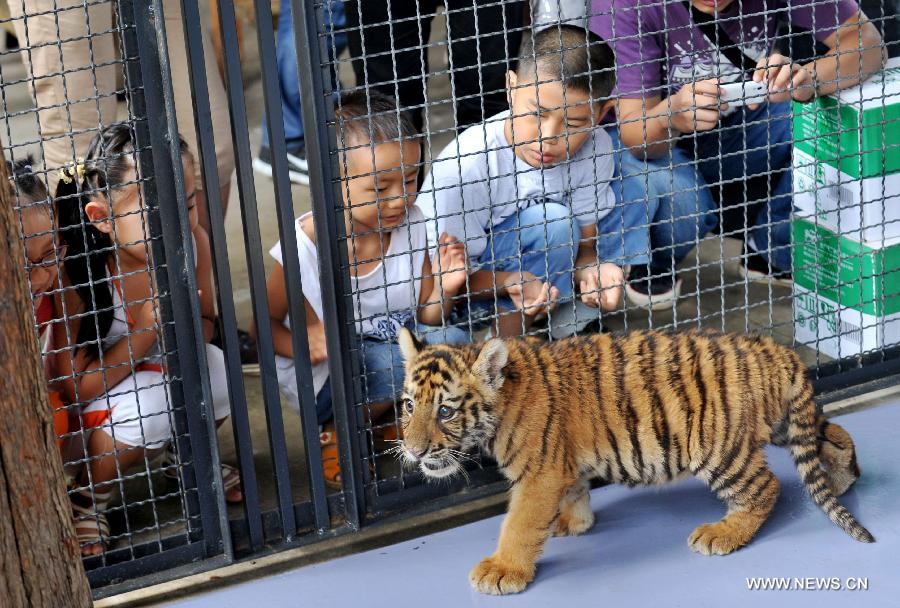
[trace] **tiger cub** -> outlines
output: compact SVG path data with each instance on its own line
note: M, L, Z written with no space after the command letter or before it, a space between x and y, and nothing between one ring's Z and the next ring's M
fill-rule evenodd
M664 483L689 473L704 481L729 508L721 521L699 525L688 538L690 548L702 554L727 554L747 544L770 514L779 492L779 481L767 466L763 446L767 443L789 447L808 494L830 519L856 540L873 543L874 537L836 500L860 476L854 445L846 430L817 414L805 368L794 352L767 338L733 334L636 332L618 338L604 334L543 343L533 340L491 340L476 346L423 345L411 332L404 330L399 339L406 370L401 421L403 432L401 456L431 478L443 478L460 471L460 457L477 447L492 455L511 484L509 505L495 554L482 560L469 574L470 584L478 591L494 594L519 593L534 577L536 562L549 535L578 535L595 523L588 492L590 477L631 485Z

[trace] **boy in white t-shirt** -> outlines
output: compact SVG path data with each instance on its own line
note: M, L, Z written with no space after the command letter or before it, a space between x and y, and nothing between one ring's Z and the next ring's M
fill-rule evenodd
M398 112L395 101L373 92L356 92L342 96L336 108L337 127L354 318L360 343L357 352L362 376L363 399L373 420L391 408L403 385L403 362L396 340L400 327L411 327L429 343L460 343L468 341L468 334L461 329L444 325L451 308L451 299L463 288L466 278L465 246L443 233L433 266L428 254L425 217L414 207L421 154L419 137L407 112ZM307 213L296 220L296 233L318 419L324 426L321 439L326 484L333 488L340 487L340 470L332 423L328 423L332 412L318 265L312 214ZM300 411L281 245L280 241L269 252L277 262L266 282L280 388L291 408Z
M577 287L583 303L606 311L617 308L621 300L624 264L646 263L649 245L646 206L640 201L621 203L621 184L615 177L615 153L610 136L599 125L612 104L609 98L614 85L614 56L607 45L586 29L566 25L554 26L527 36L515 70L508 73L510 111L495 115L483 124L470 127L446 147L433 164L416 203L433 222L428 239L443 231L465 243L470 260L469 295L471 308L483 308L482 303L520 310L524 315L501 315L501 334L516 334L557 302L572 301Z

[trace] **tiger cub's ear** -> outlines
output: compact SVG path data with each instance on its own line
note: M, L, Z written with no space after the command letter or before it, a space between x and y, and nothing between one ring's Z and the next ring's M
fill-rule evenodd
M482 378L483 381L494 390L499 390L503 383L504 378L502 372L508 361L508 351L506 343L501 339L494 338L485 342L472 368L473 373Z
M401 327L398 339L398 343L404 360L407 364L417 355L422 348L423 345L413 332L405 327Z

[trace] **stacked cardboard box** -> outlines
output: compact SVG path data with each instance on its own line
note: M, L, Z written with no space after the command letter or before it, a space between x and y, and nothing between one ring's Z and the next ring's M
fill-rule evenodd
M794 104L794 201L797 211L792 222L793 241L795 338L832 357L846 357L900 343L900 59L892 59L884 71L859 85L805 105Z

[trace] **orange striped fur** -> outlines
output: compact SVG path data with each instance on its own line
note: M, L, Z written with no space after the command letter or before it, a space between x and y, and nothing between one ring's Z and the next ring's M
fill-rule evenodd
M727 554L749 542L767 518L779 493L779 482L767 466L763 446L768 443L788 446L808 493L833 522L859 541L875 540L836 499L860 476L852 440L845 430L817 414L805 367L793 351L767 338L733 334L636 332L618 338L603 334L544 343L536 340L491 340L481 344L461 346L424 346L405 329L399 341L407 366L402 408L403 458L434 479L456 474L465 455L478 448L493 456L512 485L509 505L496 552L471 570L470 582L477 591L496 594L519 592L533 579L536 562L549 535L581 534L594 524L587 488L591 477L629 485L661 484L689 474L701 479L728 505L723 520L699 526L687 540L692 550L705 554Z

